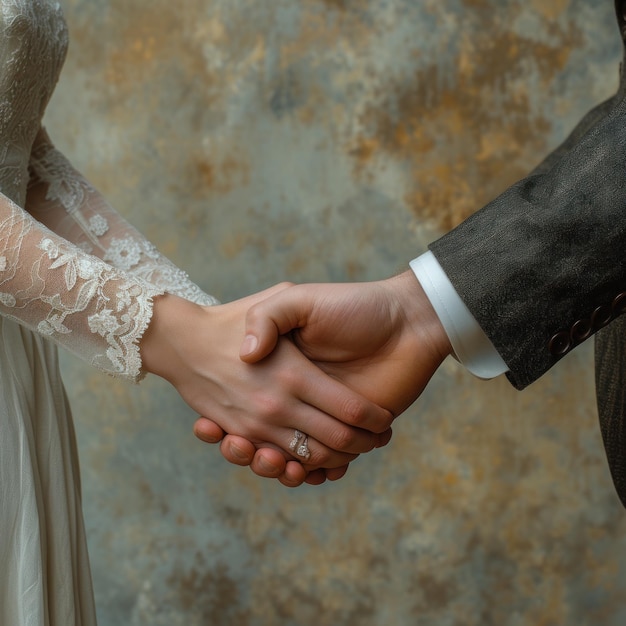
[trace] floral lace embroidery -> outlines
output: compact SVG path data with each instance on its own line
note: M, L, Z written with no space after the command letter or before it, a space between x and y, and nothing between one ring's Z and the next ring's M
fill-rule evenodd
M95 215L90 218L89 223L89 229L95 236L100 237L104 235L108 231L109 227L108 222L105 218L100 215Z
M127 275L94 256L88 255L38 224L30 215L6 199L0 206L2 218L0 225L0 249L5 260L4 269L0 274L0 311L5 315L50 338L104 371L136 381L141 378L141 360L138 342L148 326L152 313L152 298L163 292L137 277Z
M142 253L141 248L137 241L129 236L122 239L112 238L109 246L104 255L104 259L116 267L125 270L129 270L140 262Z
M202 291L186 274L158 252L155 246L147 240L106 203L97 191L76 171L62 154L48 143L43 143L31 154L31 185L46 184L47 207L38 207L38 211L63 210L71 219L71 223L66 222L64 227L54 231L118 268L140 277L164 291L203 305L212 305L218 303L216 299Z

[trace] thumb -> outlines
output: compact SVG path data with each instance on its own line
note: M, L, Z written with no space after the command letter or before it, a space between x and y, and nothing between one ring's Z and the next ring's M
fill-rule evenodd
M244 362L251 363L257 362L271 353L276 346L279 336L287 333L296 328L303 326L306 322L308 308L306 295L306 291L302 291L302 286L292 285L250 307L246 315L246 321L245 336L240 348L240 357Z

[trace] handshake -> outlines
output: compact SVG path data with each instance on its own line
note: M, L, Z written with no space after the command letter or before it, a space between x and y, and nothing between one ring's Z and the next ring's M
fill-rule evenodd
M340 479L356 456L387 444L391 436L391 422L417 399L440 364L452 351L447 335L413 272L409 270L386 280L364 283L293 285L285 283L228 304L205 307L168 294L155 298L153 319L140 344L144 369L169 381L199 417L193 429L198 438L209 443L221 442L221 453L231 464L248 465L259 476L275 478L288 487Z

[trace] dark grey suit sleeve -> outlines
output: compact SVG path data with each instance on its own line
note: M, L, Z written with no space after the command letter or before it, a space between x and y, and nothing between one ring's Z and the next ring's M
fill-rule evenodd
M513 384L520 389L537 379L570 350L620 313L626 303L626 297L619 297L626 289L626 100L622 91L586 116L565 143L529 176L516 184L430 247L457 291L510 369L508 376Z

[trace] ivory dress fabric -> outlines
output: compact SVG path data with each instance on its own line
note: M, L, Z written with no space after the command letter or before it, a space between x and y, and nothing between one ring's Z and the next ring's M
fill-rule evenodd
M5 626L93 626L96 622L81 506L79 471L72 420L59 371L57 343L104 372L138 382L142 375L138 343L151 318L153 297L168 291L205 305L215 303L117 214L44 137L33 147L44 111L57 80L67 49L67 31L58 3L51 0L0 0L0 597L0 625Z

